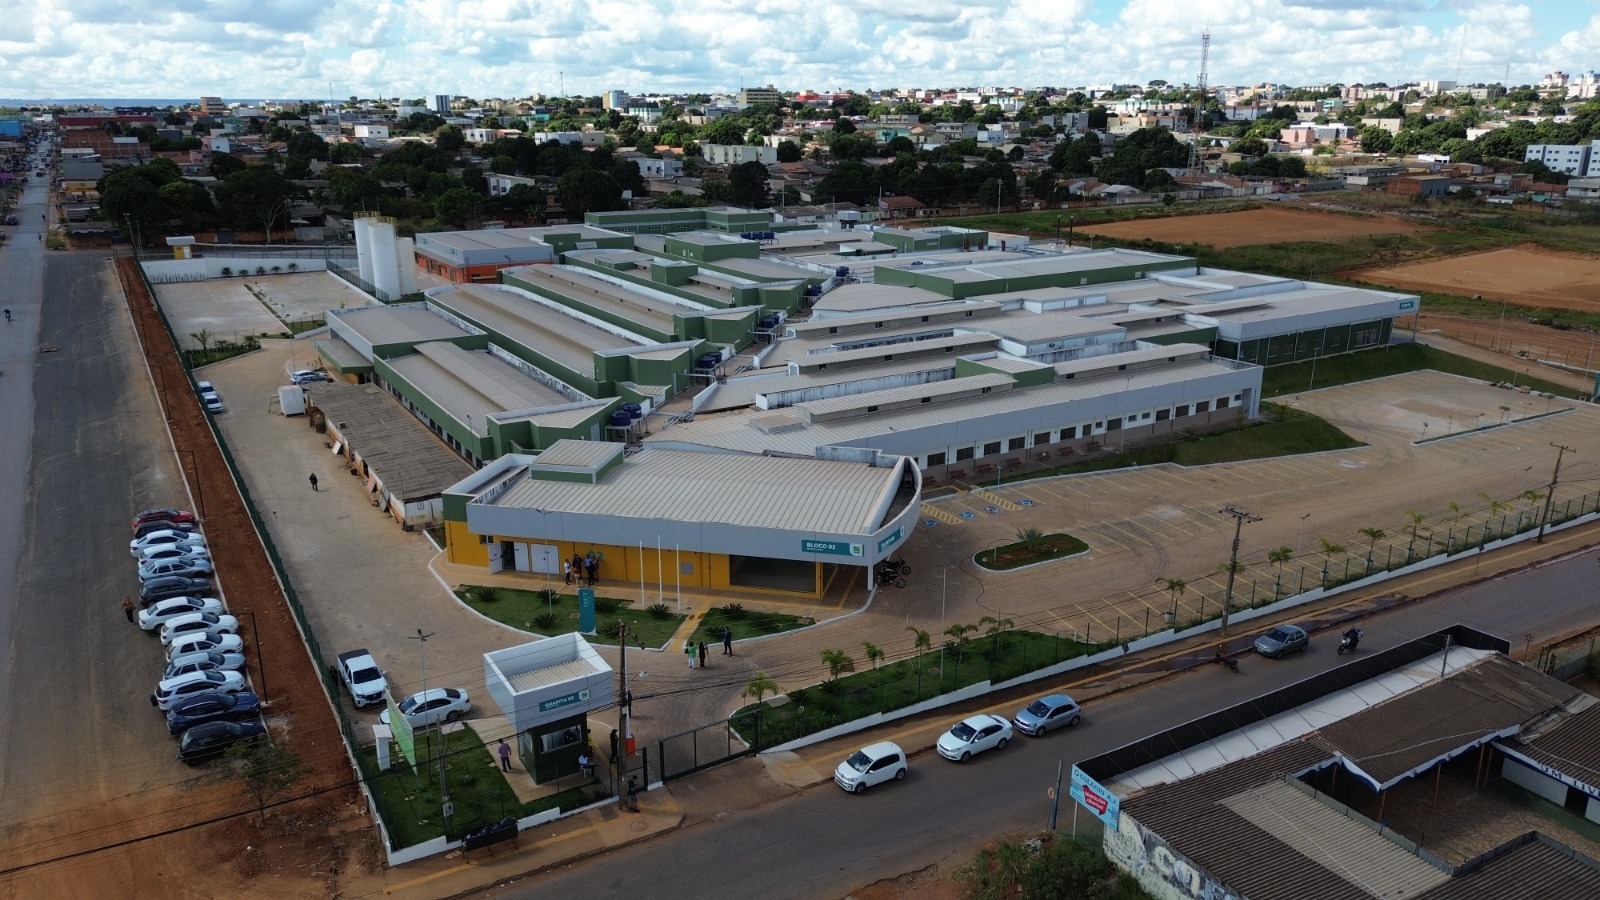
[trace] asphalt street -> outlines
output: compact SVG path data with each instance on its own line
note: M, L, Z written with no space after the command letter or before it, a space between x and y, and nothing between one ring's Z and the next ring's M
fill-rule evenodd
M504 896L681 897L717 896L783 898L839 898L862 886L946 861L963 862L980 844L999 835L1030 833L1045 828L1049 811L1046 789L1054 784L1059 760L1070 764L1347 662L1336 654L1337 637L1321 632L1306 653L1275 661L1247 655L1238 675L1210 665L1149 687L1117 695L1086 709L1082 725L1035 740L1019 736L1010 746L958 766L928 751L914 756L909 777L853 797L826 783L756 808L711 811L702 821L658 838L537 876L495 894ZM1600 621L1592 592L1598 555L1592 552L1461 590L1366 620L1362 651L1378 651L1457 622L1512 639L1519 650L1527 635L1536 642ZM1063 804L1059 826L1068 828L1073 810ZM862 744L883 737L863 733Z
M170 737L147 699L160 670L160 647L124 617L119 603L138 588L127 548L129 515L139 506L188 505L129 317L104 251L42 253L31 232L42 224L37 200L21 217L31 228L27 238L9 249L3 286L15 320L8 330L1 321L6 361L0 364L0 399L8 425L0 430L0 477L17 502L12 515L0 517L4 595L0 644L7 648L7 665L0 674L0 732L8 736L0 748L0 854L22 859L49 848L49 837L114 822L137 832L150 789L195 777L175 759ZM103 834L107 840L123 834L120 826Z

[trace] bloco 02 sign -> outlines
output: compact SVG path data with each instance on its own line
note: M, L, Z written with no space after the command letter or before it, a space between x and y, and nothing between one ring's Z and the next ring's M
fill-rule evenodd
M859 557L863 556L864 549L862 544L839 541L811 539L804 539L802 543L802 552L813 554L826 554Z
M1113 830L1117 829L1120 816L1120 799L1074 765L1071 774L1070 794L1074 800L1088 809Z

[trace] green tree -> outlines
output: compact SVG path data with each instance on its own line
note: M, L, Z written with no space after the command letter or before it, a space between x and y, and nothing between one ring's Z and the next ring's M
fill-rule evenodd
M535 185L517 184L512 186L502 198L503 204L507 210L520 219L535 218L542 218L547 201L546 191Z
M1275 581L1275 596L1281 596L1281 582L1282 566L1293 558L1293 549L1287 545L1283 545L1268 552L1268 561L1274 564L1276 568Z
M247 163L228 153L213 153L208 168L208 172L211 176L220 180L237 171L241 171L247 167Z
M763 672L758 671L755 677L748 682L742 694L743 697L752 698L759 704L765 694L770 693L775 695L780 692L778 684Z
M961 660L967 641L967 635L978 630L978 626L973 624L966 624L956 623L946 628L944 634L953 639L958 665Z
M589 168L570 170L558 180L555 194L557 201L565 211L569 219L580 220L588 212L612 211L624 208L622 189L610 175Z
M768 205L769 185L769 177L766 167L758 162L752 161L733 166L729 173L729 184L732 190L732 202L738 205L758 209Z
M1178 599L1186 590L1187 584L1185 580L1176 578L1159 578L1156 583L1162 584L1164 589L1168 591L1172 600L1172 609L1170 614L1172 621L1176 623L1178 608Z
M907 625L906 630L912 632L914 636L914 649L919 652L931 649L931 635L927 630L917 628Z
M635 197L642 197L649 189L636 161L629 159L617 159L610 164L609 172L620 188L626 191L632 191Z
M329 145L321 136L309 131L293 131L289 136L286 143L286 154L291 157L325 160L329 157Z
M797 162L801 160L802 156L802 151L800 145L793 141L789 140L784 140L777 145L776 150L776 155L778 162Z
M460 151L465 145L465 134L459 126L446 124L434 130L434 145L440 152L452 156Z
M101 183L101 207L107 219L128 233L130 240L141 238L145 240L164 233L173 216L157 186L135 174L133 168L109 174Z
M871 642L863 642L863 653L872 665L875 670L880 662L885 656L884 650Z
M310 160L304 157L290 156L285 161L283 168L284 177L293 180L307 179L311 174Z
M359 144L351 143L340 143L329 146L328 157L329 162L335 165L344 165L358 162L362 157L363 149Z
M242 783L247 793L255 803L262 820L266 819L266 807L273 801L287 793L299 779L312 772L312 768L302 762L296 753L285 744L262 740L257 742L235 744L226 751L224 759Z
M227 176L217 188L216 194L220 212L224 218L243 228L262 227L270 243L272 227L281 222L286 222L294 199L303 194L301 189L269 166L251 166Z
M184 228L192 231L200 229L210 224L214 214L214 206L210 193L203 187L193 182L184 180L169 183L160 187L157 192L166 209L180 220Z
M479 195L465 188L455 188L441 194L434 202L435 213L441 221L458 228L476 223L483 198Z
M1376 541L1386 536L1385 530L1375 527L1366 527L1360 529L1360 533L1369 538L1369 551L1366 557L1367 570L1370 571L1372 567Z
M835 684L842 673L854 671L854 666L852 658L842 650L830 649L821 652L821 660L828 668L830 675L829 681Z

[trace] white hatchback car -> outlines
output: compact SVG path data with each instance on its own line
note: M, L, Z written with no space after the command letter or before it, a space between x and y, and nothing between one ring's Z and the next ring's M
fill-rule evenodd
M145 550L156 547L168 546L197 548L203 548L207 545L204 537L191 531L168 529L151 532L130 542L130 554L136 558L140 557Z
M186 633L176 638L167 647L167 659L170 661L186 654L207 651L213 651L225 653L241 652L243 648L243 639L236 634L228 634L212 631Z
M218 671L214 670L189 673L159 682L151 698L151 703L164 712L170 709L173 703L187 697L207 692L237 693L245 689L246 685L242 674L236 671Z
M215 598L178 597L159 601L139 612L137 618L139 626L146 631L154 631L173 620L194 613L208 613L219 614L224 612L223 603Z
M160 637L163 646L169 646L178 638L185 634L213 632L223 634L236 634L239 627L238 619L232 615L210 612L196 612L177 616L161 626Z
M868 787L890 780L903 780L908 772L907 758L900 747L892 742L879 742L857 751L837 766L833 779L843 789L850 792L860 794Z

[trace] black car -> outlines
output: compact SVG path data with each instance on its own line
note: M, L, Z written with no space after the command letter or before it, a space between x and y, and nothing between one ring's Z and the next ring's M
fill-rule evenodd
M211 582L204 578L180 576L164 576L144 582L141 586L140 592L141 604L147 606L160 600L184 596L202 597L211 595Z
M259 698L252 692L243 691L235 693L206 692L181 699L174 703L166 714L169 734L178 735L200 724L228 720L238 720L257 716L260 711Z
M184 732L179 742L178 758L191 765L195 765L207 759L221 754L233 745L243 742L260 740L268 731L259 718L240 722L226 721L214 721L197 725Z

